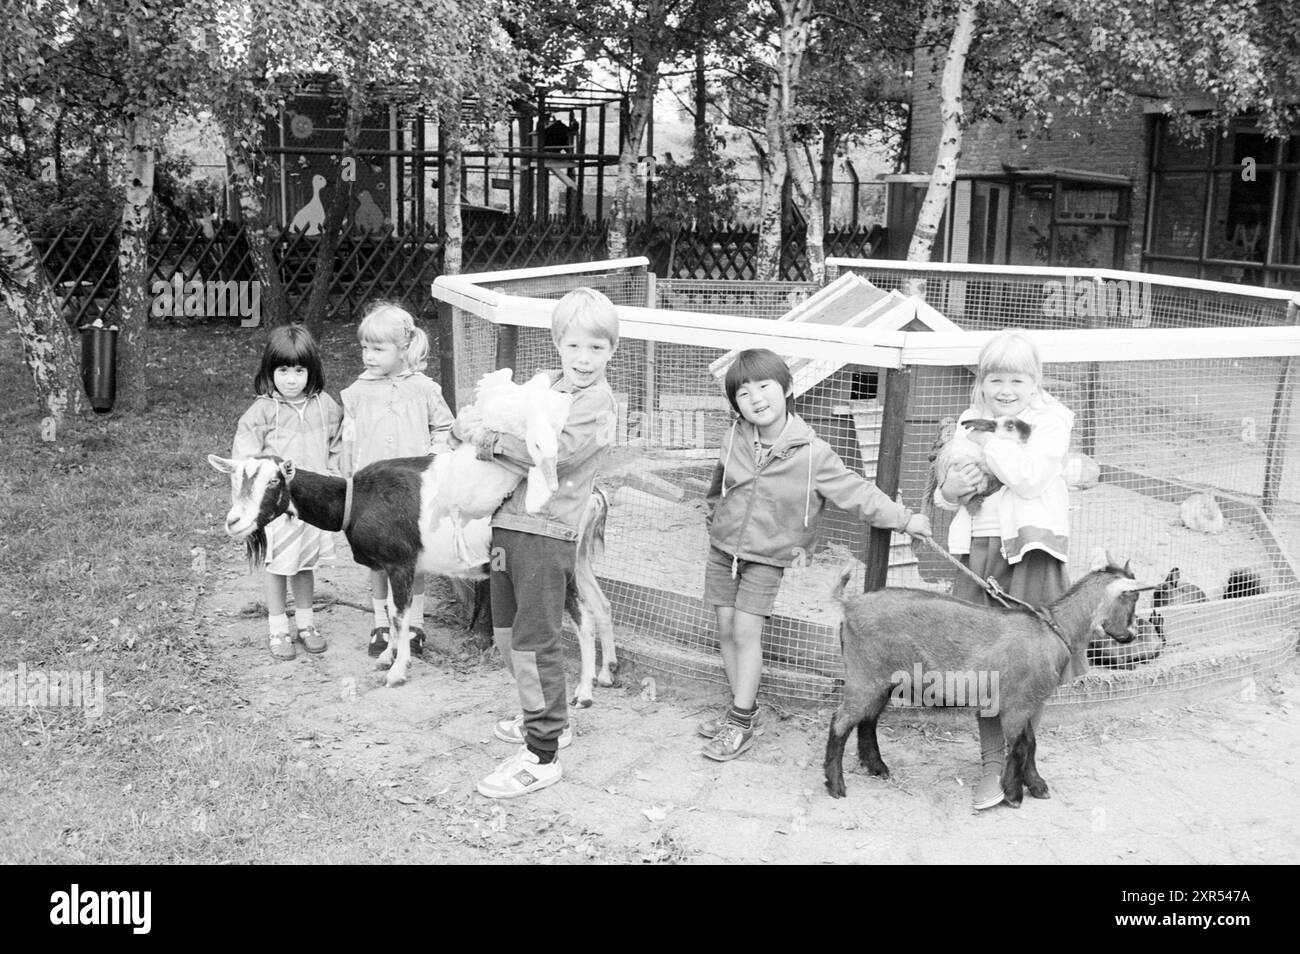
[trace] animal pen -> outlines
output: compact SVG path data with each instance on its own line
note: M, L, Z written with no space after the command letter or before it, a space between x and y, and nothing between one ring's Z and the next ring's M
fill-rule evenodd
M433 292L453 332L454 350L444 353L443 388L460 406L470 402L479 376L500 366L524 376L557 363L548 328L553 301L580 284L600 289L619 307L622 341L607 370L620 409L613 443L597 481L611 496L605 552L597 571L613 606L618 652L645 672L725 686L710 609L702 599L707 540L703 500L732 416L720 383L731 351L764 346L787 358L794 376L797 412L856 470L933 517L937 542L946 543L947 515L925 501L930 449L943 421L968 407L978 353L994 330L1028 328L1045 361L1045 387L1075 412L1070 466L1070 575L1082 577L1099 547L1130 563L1139 581L1157 583L1174 568L1208 598L1159 607L1165 645L1159 657L1123 668L1097 668L1055 692L1052 705L1076 705L1175 692L1221 690L1282 665L1295 651L1300 621L1300 423L1295 412L1300 300L1286 293L1140 273L829 259L827 284L657 280L641 258L436 279ZM775 613L764 633L763 695L786 706L836 704L841 677L838 609L828 595L843 565L854 564L853 586L900 585L947 591L954 571L937 553L889 531L869 530L829 506L816 546L786 571ZM1231 570L1245 570L1247 584L1227 587ZM1143 619L1155 612L1149 592L1137 606Z

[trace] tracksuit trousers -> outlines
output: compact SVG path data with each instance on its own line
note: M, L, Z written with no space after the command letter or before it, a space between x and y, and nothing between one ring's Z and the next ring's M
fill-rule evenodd
M565 665L561 640L566 594L573 583L577 551L577 543L510 529L493 528L490 580L491 601L495 641L516 681L523 715L526 744L536 752L556 753L559 735L568 722Z

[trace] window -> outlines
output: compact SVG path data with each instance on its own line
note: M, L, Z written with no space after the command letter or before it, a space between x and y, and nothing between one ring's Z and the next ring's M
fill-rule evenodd
M1195 262L1194 275L1212 280L1295 287L1300 281L1300 136L1293 135L1284 140L1268 139L1249 121L1239 121L1224 133L1208 132L1202 142L1183 142L1173 135L1166 120L1158 121L1145 259L1150 270L1174 274L1188 274L1188 264Z

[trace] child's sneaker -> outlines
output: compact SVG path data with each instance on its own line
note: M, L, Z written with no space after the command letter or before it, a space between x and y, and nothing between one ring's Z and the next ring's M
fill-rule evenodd
M730 707L728 706L723 709L720 715L714 718L706 719L697 725L697 734L704 738L710 739L714 738L726 723ZM752 717L751 727L756 731L759 724L759 714L760 710L756 708Z
M727 761L735 758L745 751L752 744L754 733L753 728L747 729L728 721L721 728L711 741L701 750L704 756L717 761Z
M278 660L291 660L295 658L296 652L292 640L287 632L268 635L268 645L271 655Z
M540 763L537 756L525 747L500 763L495 770L478 782L477 789L482 795L491 798L514 798L548 787L561 779L562 771L558 759L544 765Z
M304 648L308 653L317 654L325 652L327 648L327 643L314 625L298 629L297 634L298 641L302 643Z
M522 714L511 719L501 720L494 725L493 735L503 741L515 744L523 744L525 740L523 729L524 718ZM571 744L573 736L571 726L566 725L558 738L557 746L560 750L566 748Z
M386 650L388 645L389 627L376 627L371 631L369 639L368 652L369 656L374 657L379 657Z

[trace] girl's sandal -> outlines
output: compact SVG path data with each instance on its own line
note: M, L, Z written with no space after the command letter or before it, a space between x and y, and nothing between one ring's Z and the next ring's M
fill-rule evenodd
M297 654L292 641L288 633L268 635L268 647L273 657L278 660L293 660Z
M307 653L316 654L325 652L328 645L315 626L308 626L298 630L297 636Z

